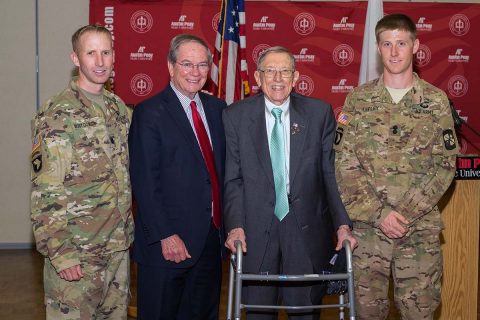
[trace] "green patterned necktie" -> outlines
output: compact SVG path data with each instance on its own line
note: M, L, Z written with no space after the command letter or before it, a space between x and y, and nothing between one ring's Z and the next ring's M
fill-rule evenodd
M272 113L275 118L275 123L271 134L270 149L270 153L272 164L276 198L274 214L280 221L288 214L289 210L288 200L286 188L285 158L284 141L284 133L283 124L281 121L282 110L278 108L273 108Z

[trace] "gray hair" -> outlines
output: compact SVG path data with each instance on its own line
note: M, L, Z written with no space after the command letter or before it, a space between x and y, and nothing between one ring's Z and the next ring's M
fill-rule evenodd
M209 65L212 61L212 55L210 50L207 44L204 40L197 36L190 34L180 34L171 39L170 46L167 58L170 63L173 64L177 62L177 56L180 45L189 42L195 42L205 47L207 51L208 61Z
M269 53L286 53L290 57L292 69L295 70L295 58L293 54L286 48L281 46L276 46L268 48L261 53L257 60L257 70L259 70L262 64L266 57Z

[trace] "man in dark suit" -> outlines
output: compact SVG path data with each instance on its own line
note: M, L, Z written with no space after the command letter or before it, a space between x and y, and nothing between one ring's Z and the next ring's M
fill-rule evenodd
M229 233L225 245L235 253L234 240L240 240L245 253L244 270L250 273L273 274L311 274L325 270L333 252L333 230L337 231L338 242L335 249L340 250L343 239L349 239L355 247L356 243L350 232L351 222L340 199L335 178L333 143L336 123L330 106L325 102L291 92L300 74L295 70L295 57L284 47L271 47L263 52L258 61L255 78L263 93L233 104L225 110L223 116L227 145L225 180L224 216L226 229ZM308 305L321 302L311 300L311 286L259 286L254 283L245 287L246 303L263 304ZM248 312L248 319L275 319L275 312ZM318 319L318 313L309 312L288 315L295 319Z
M225 140L221 114L226 105L224 101L199 91L205 83L212 58L207 45L203 40L193 35L181 34L172 39L168 55L168 66L171 82L162 92L135 107L129 138L131 165L130 169L133 190L138 206L133 257L138 264L138 315L140 320L175 319L193 320L218 319L218 310L221 281L221 206L225 152Z

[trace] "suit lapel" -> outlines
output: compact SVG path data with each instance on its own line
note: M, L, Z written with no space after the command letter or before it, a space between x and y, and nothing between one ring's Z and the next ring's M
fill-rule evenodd
M166 108L174 121L190 146L192 151L197 158L204 163L203 154L202 156L201 150L192 127L180 102L178 98L169 84L166 93Z
M266 175L273 187L274 185L273 174L270 155L269 151L268 140L266 129L265 110L265 106L264 97L261 93L256 100L256 103L252 106L251 121L252 121L249 127L249 131L252 139L252 143L255 147L257 156Z
M302 106L298 105L294 95L291 95L290 106L290 178L290 186L292 186L294 182L296 173L297 171L302 157L301 157L306 135L308 131L308 117L306 117L305 113Z

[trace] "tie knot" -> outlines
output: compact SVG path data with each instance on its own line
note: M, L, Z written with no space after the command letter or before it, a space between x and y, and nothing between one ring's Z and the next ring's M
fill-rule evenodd
M276 120L280 121L281 119L282 110L279 108L273 108L271 112L275 119Z
M192 109L196 109L197 107L197 106L196 102L192 100L190 104L190 106Z

